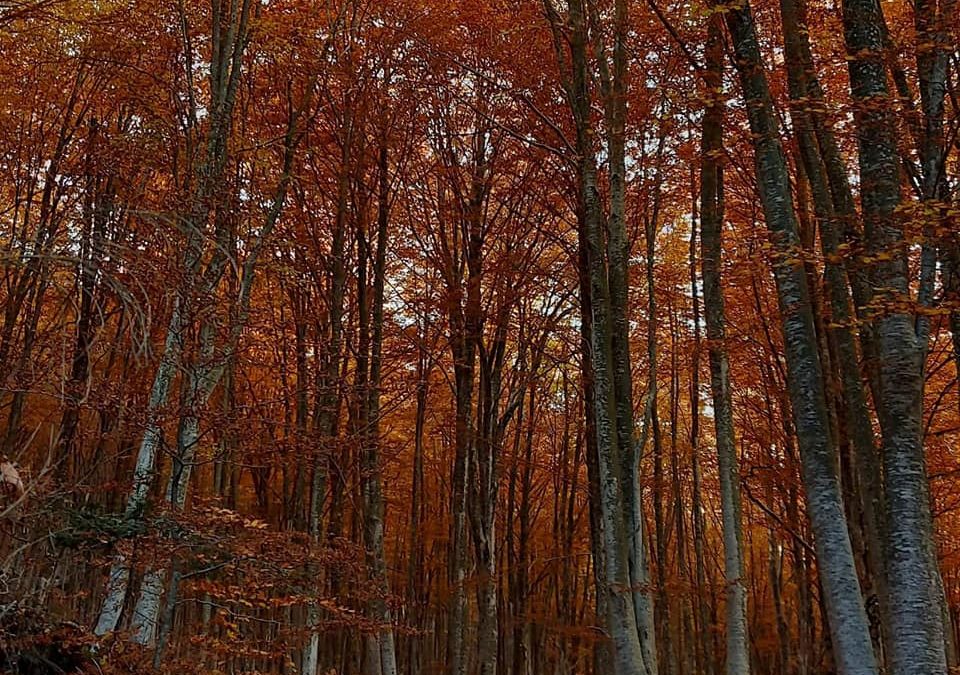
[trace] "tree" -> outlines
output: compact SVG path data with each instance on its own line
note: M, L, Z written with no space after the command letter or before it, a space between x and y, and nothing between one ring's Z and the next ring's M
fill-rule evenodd
M384 0L176 3L43 0L0 10L0 671L417 674L692 673L944 672L955 660L960 600L957 470L957 191L955 1L847 0L838 13L804 0L697 5L628 0Z
M784 337L790 396L802 462L809 511L819 557L822 561L821 580L825 589L827 610L835 656L841 673L877 672L862 596L843 510L838 478L835 474L821 365L817 352L815 330L807 280L800 260L797 227L785 161L772 108L768 86L762 68L753 17L748 5L740 8L724 8L727 26L731 36L740 83L748 108L748 116L753 137L757 182L768 228L779 257L774 266Z
M740 492L740 471L736 453L729 375L729 361L724 347L725 327L724 301L721 280L723 209L722 175L723 131L722 93L723 85L722 39L720 14L715 14L708 25L707 65L704 71L707 105L704 113L701 146L700 199L703 288L716 442L720 476L724 547L724 571L727 588L727 673L750 673L746 609L746 591L743 580L742 534Z

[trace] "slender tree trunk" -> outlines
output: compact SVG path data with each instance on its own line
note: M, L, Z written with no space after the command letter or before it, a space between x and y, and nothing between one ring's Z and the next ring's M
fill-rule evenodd
M266 237L270 235L279 217L290 181L296 134L297 114L293 113L289 121L285 142L283 169L261 231L252 244L241 267L241 276L235 314L226 341L225 354L217 355L217 323L215 314L211 310L201 313L197 353L186 368L181 380L181 412L177 436L177 451L173 459L165 500L177 512L183 511L201 437L200 415L230 364L234 360L242 331L247 321L252 291L256 280L257 261ZM152 644L156 637L160 608L160 598L165 588L166 571L155 567L145 573L131 623L134 641L141 644ZM199 299L210 299L220 282L227 264L228 251L234 250L223 237L220 248L204 271L204 292ZM176 595L176 589L171 589L171 594Z
M700 440L700 395L701 316L697 269L697 229L695 221L691 229L689 257L691 295L692 301L694 340L690 387L690 428L692 491L691 496L693 541L695 572L695 588L697 651L697 671L709 675L715 674L714 651L708 629L710 625L709 597L706 581L706 560L704 544L706 526L704 521L702 491L702 480L699 456ZM693 191L691 208L696 217L699 198L692 176L691 183Z
M96 306L101 296L97 292L100 270L104 255L105 229L113 211L114 181L113 176L103 181L91 167L99 133L97 120L91 120L87 168L86 193L84 208L84 231L77 277L77 282L80 298L77 320L76 337L71 364L70 376L66 389L69 397L61 419L58 437L58 455L55 461L57 477L62 480L70 475L70 465L79 471L80 463L77 435L80 422L81 402L85 397L90 380L90 347L95 334L94 313L103 309Z
M482 338L484 321L481 299L481 285L483 270L482 204L483 200L483 155L487 151L481 142L476 152L470 200L465 218L463 256L468 276L456 287L449 287L449 312L454 362L456 397L455 456L453 476L452 507L453 546L451 552L451 581L453 591L447 655L450 675L465 675L468 668L465 640L467 615L466 576L469 531L468 526L470 504L469 489L472 481L478 479L472 474L477 441L477 432L474 420L474 397L477 357ZM465 294L460 285L467 286Z
M676 537L676 556L679 580L683 584L689 584L691 580L688 559L688 545L686 508L680 470L681 454L679 446L680 428L681 389L679 359L680 349L678 342L680 330L680 320L676 307L671 307L670 317L671 337L671 399L670 403L671 451L670 460L674 526ZM692 600L689 593L683 593L677 599L679 614L673 639L677 656L674 672L683 675L694 672L694 660L693 656L695 649L691 608Z
M588 501L593 578L595 594L595 610L597 620L604 621L607 611L605 555L603 528L604 524L600 510L600 481L595 414L593 403L592 326L592 304L587 253L586 233L583 224L585 219L581 211L578 215L578 277L579 299L581 310L580 341L580 361L581 393L584 423L582 431L586 459L588 482ZM605 641L599 641L594 648L594 673L602 673L608 671L612 656Z
M219 4L214 2L213 21L214 58L210 68L211 111L205 158L195 173L195 192L186 221L189 233L180 268L183 275L177 290L167 327L164 348L147 403L147 424L140 444L134 469L132 490L127 500L125 515L127 519L142 519L150 489L154 482L157 453L163 435L162 414L184 349L186 328L193 316L196 282L201 281L199 273L203 261L207 221L214 210L210 198L220 186L227 157L228 139L241 72L242 55L246 51L250 0L242 0L241 6L225 21L219 12ZM99 636L117 629L127 592L130 574L129 561L119 554L111 567L106 594L93 631ZM221 23L231 23L228 30L223 33ZM207 283L219 279L211 267L212 278ZM223 259L222 251L218 251L212 258Z
M628 397L630 368L626 313L628 247L624 227L624 124L625 120L627 3L623 0L615 2L613 73L602 43L598 10L591 1L577 0L569 3L567 16L561 20L551 2L544 5L553 30L558 61L563 65L569 64L569 73L564 73L568 102L575 122L582 236L589 288L589 308L593 407L599 489L599 512L602 536L605 617L612 644L613 670L618 675L655 675L656 657L640 503L639 466L632 417L632 401ZM605 218L598 181L591 110L591 51L598 59L605 118L610 176L610 219Z
M922 187L922 200L930 206L923 213L932 212L931 222L923 222L924 241L922 246L918 302L924 308L932 305L937 268L937 242L941 240L939 233L944 230L947 207L944 201L949 195L947 176L947 147L944 132L944 111L949 73L949 60L951 45L951 27L955 27L958 18L955 0L921 0L914 5L917 70L923 122L920 144ZM942 611L945 647L948 666L952 668L960 664L941 575L937 566L933 583ZM924 361L929 348L930 316L922 313L916 318L916 329ZM935 564L937 560L936 543L931 539L931 556ZM940 244L940 248L951 245L949 241Z
M367 670L368 675L397 675L397 665L395 644L391 613L385 597L389 592L384 547L384 509L379 448L380 444L380 401L384 306L384 291L386 272L386 253L390 198L387 147L384 139L379 152L378 161L379 185L376 251L373 266L372 329L370 347L369 376L367 396L367 429L361 464L361 488L363 496L363 533L370 578L375 587L375 597L371 600L369 609L372 619L380 626L375 636L377 649L375 657L379 667ZM367 265L366 260L359 260L360 265Z
M409 537L409 558L407 574L407 600L409 607L409 619L414 629L422 630L424 622L424 587L423 569L425 554L423 525L425 517L424 447L427 407L430 379L433 366L432 356L428 353L427 342L431 329L429 317L425 312L418 337L416 408L414 435L414 453L412 470ZM422 651L422 639L416 634L408 638L407 668L410 675L418 675L421 669Z
M153 479L156 457L162 434L159 417L161 408L165 405L182 349L180 342L183 327L179 297L175 302L167 328L166 344L147 404L150 418L139 448L133 476L133 488L127 500L125 515L129 518L138 518L142 516ZM110 570L106 592L94 630L95 635L103 635L117 629L127 594L130 574L129 559L118 554Z
M830 329L836 349L844 404L845 422L853 446L859 499L863 516L869 569L868 578L879 601L882 632L885 644L889 642L889 606L882 546L884 532L883 491L870 411L858 364L859 360L852 328L854 318L846 277L841 263L840 234L845 224L835 205L836 196L831 194L821 150L826 133L831 135L828 144L832 145L832 133L828 128L820 130L820 140L816 135L817 123L809 112L808 99L820 97L820 87L814 72L806 25L805 0L780 0L791 101L791 115L797 134L804 173L810 184L825 262L825 278L831 309Z
M326 500L329 456L335 446L339 422L339 385L342 363L343 321L345 301L346 277L345 244L348 215L349 181L353 139L353 119L347 116L342 130L340 166L337 181L336 209L329 256L327 303L328 309L327 323L329 327L324 366L318 373L318 382L313 419L313 435L318 446L315 451L311 476L307 529L313 547L321 545L323 530L323 506ZM307 603L306 622L311 633L302 654L302 672L306 675L315 675L319 669L320 635L316 629L321 617L320 608L314 600ZM308 577L314 577L315 565L307 564ZM335 515L331 515L330 528L334 527ZM320 592L316 586L312 592Z
M654 465L653 476L653 494L654 532L656 540L657 572L655 614L662 657L662 669L665 675L671 675L674 658L671 631L671 610L666 587L667 539L663 505L665 492L662 435L659 417L657 328L659 323L654 274L656 233L659 222L660 201L662 192L660 188L661 165L665 138L662 126L656 154L655 184L652 211L645 219L647 307L647 332L648 388L645 410L643 431L639 445L641 452L645 452L648 436L652 441ZM642 609L637 607L638 621L642 614ZM635 600L644 597L639 593L635 593ZM618 378L625 375L618 373Z
M609 299L609 339L612 407L615 412L616 449L622 469L624 515L630 541L628 566L637 628L644 668L648 675L656 675L658 668L652 593L643 531L642 490L639 480L640 447L637 443L634 423L629 321L629 268L630 248L626 233L626 185L625 140L627 111L628 67L627 60L628 0L616 0L613 5L613 41L609 63L605 52L598 8L593 1L586 3L589 36L595 53L601 56L597 67L605 119L609 192L609 212L606 224L606 289ZM654 202L654 212L649 222L655 231L661 193L658 184ZM664 651L669 664L672 648L666 631ZM648 231L648 247L652 245L652 235ZM657 155L662 155L662 137Z
M708 26L707 67L705 79L711 98L704 115L701 145L701 239L704 307L714 413L715 435L719 468L723 528L727 646L726 672L730 675L746 675L750 670L743 563L739 464L735 445L728 361L725 344L725 313L721 279L722 233L724 215L721 160L723 151L722 138L722 40L719 14Z
M846 675L877 673L877 668L842 504L838 478L835 472L821 366L818 355L809 291L802 263L797 261L800 244L786 164L779 138L779 131L762 65L754 21L749 5L728 7L725 16L734 49L736 65L747 108L755 154L756 174L766 221L777 252L774 270L783 327L788 375L788 385L802 461L809 515L813 526L821 579L824 587L833 647L839 670Z

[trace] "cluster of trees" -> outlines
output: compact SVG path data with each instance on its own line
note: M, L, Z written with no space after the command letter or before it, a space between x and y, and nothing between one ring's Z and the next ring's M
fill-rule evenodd
M136 0L26 0L0 6L0 667L17 672L438 673L651 675L781 673L936 675L960 664L960 542L957 537L960 339L960 17L956 0L701 0Z

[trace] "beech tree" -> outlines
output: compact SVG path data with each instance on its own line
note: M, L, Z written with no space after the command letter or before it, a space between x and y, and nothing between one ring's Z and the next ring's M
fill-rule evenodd
M178 3L33 0L0 8L0 665L3 672L456 674L945 673L957 664L960 576L956 485L960 363L957 4L949 0L696 2L608 0L360 0Z

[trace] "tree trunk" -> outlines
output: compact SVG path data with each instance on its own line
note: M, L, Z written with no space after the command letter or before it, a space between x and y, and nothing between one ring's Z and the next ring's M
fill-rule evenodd
M887 514L886 561L892 624L891 666L897 674L927 673L933 675L946 672L943 624L940 610L939 575L935 553L921 429L925 336L917 336L912 316L895 305L910 298L907 256L901 217L896 211L900 203L900 178L896 131L889 114L889 98L883 61L884 22L880 5L870 0L844 0L843 11L851 91L855 104L864 227L869 251L876 259L868 273L884 305L894 303L872 319L879 353L879 398L876 402L883 438L882 448Z
M602 44L598 10L591 1L575 0L569 4L567 16L561 20L550 2L543 3L553 30L558 62L569 65L569 73L563 74L568 103L575 121L581 227L589 285L589 308L593 407L599 489L599 513L602 533L604 598L607 629L612 641L613 670L618 675L655 675L656 657L640 503L639 466L632 417L629 348L625 341L629 325L626 320L627 268L628 251L624 218L624 127L625 119L627 6L625 0L615 2L613 74ZM594 78L588 51L598 57L598 72L603 92L610 175L610 219L605 218L598 181L591 107L590 83Z
M816 134L818 122L811 115L808 99L821 97L821 90L814 73L806 25L805 0L780 0L791 103L791 117L797 133L804 174L810 184L825 262L825 278L831 309L830 329L835 345L842 389L846 426L853 446L859 499L864 521L868 559L868 578L878 599L881 617L881 631L885 643L889 643L889 607L882 547L884 532L883 490L870 412L858 364L859 360L852 328L854 317L846 277L841 263L840 234L844 227L843 218L853 214L840 215L835 203L837 197L830 192L829 181L821 151L825 135L830 135L829 145L833 145L831 129L820 129L819 143Z
M369 608L371 617L380 627L375 636L377 647L375 656L379 667L368 669L368 675L397 675L396 652L391 613L385 597L389 592L384 549L384 509L379 448L380 444L380 404L381 372L384 311L384 291L386 272L386 252L390 194L386 140L383 139L378 158L379 188L376 250L373 266L372 330L370 346L369 376L367 396L367 430L361 463L361 488L363 496L364 541L370 578L376 590ZM359 265L367 265L366 260L360 260Z
M241 6L226 20L220 15L218 3L214 3L213 20L215 55L210 67L210 88L211 92L210 121L205 158L195 170L195 191L186 221L189 233L180 268L183 276L177 290L167 328L163 352L152 386L147 406L147 424L138 452L133 475L133 486L126 505L125 514L126 519L142 519L150 489L154 483L157 452L162 438L162 410L166 403L184 348L186 328L193 315L198 280L215 285L219 278L211 261L208 275L200 275L200 268L203 262L207 221L214 208L210 198L220 187L227 158L228 139L241 72L242 56L247 46L250 0L242 0ZM128 590L129 576L128 562L123 555L117 555L110 572L106 594L94 630L97 636L116 630ZM213 254L213 261L223 261L223 248ZM221 23L230 23L229 30L222 31ZM223 233L218 229L217 235L220 240Z
M696 672L712 675L716 672L714 652L709 634L710 616L706 579L706 562L704 543L706 526L704 521L702 491L702 480L699 456L700 440L700 389L701 319L697 269L697 237L696 218L699 196L696 191L696 187L691 177L691 183L693 191L691 209L694 216L694 223L691 229L689 259L694 338L690 388L690 432L692 484L691 489L692 526L695 570L695 602L696 606L695 621L697 640L696 661L697 665Z
M726 672L730 675L748 674L750 670L746 608L746 590L743 579L742 535L739 464L735 445L728 359L724 342L726 321L721 279L722 233L724 215L721 160L723 152L722 137L722 39L719 15L715 15L708 28L708 67L705 71L705 83L709 90L710 102L704 114L701 147L701 235L704 308L720 482L723 529L727 646Z
M747 107L755 154L755 170L766 221L777 253L774 270L783 328L788 374L788 385L803 468L809 515L813 526L820 573L824 588L833 647L839 670L846 675L858 673L875 674L877 669L842 503L838 478L835 472L822 374L806 276L798 255L800 248L788 173L761 59L754 21L749 5L728 8L725 14L734 49L736 66Z

